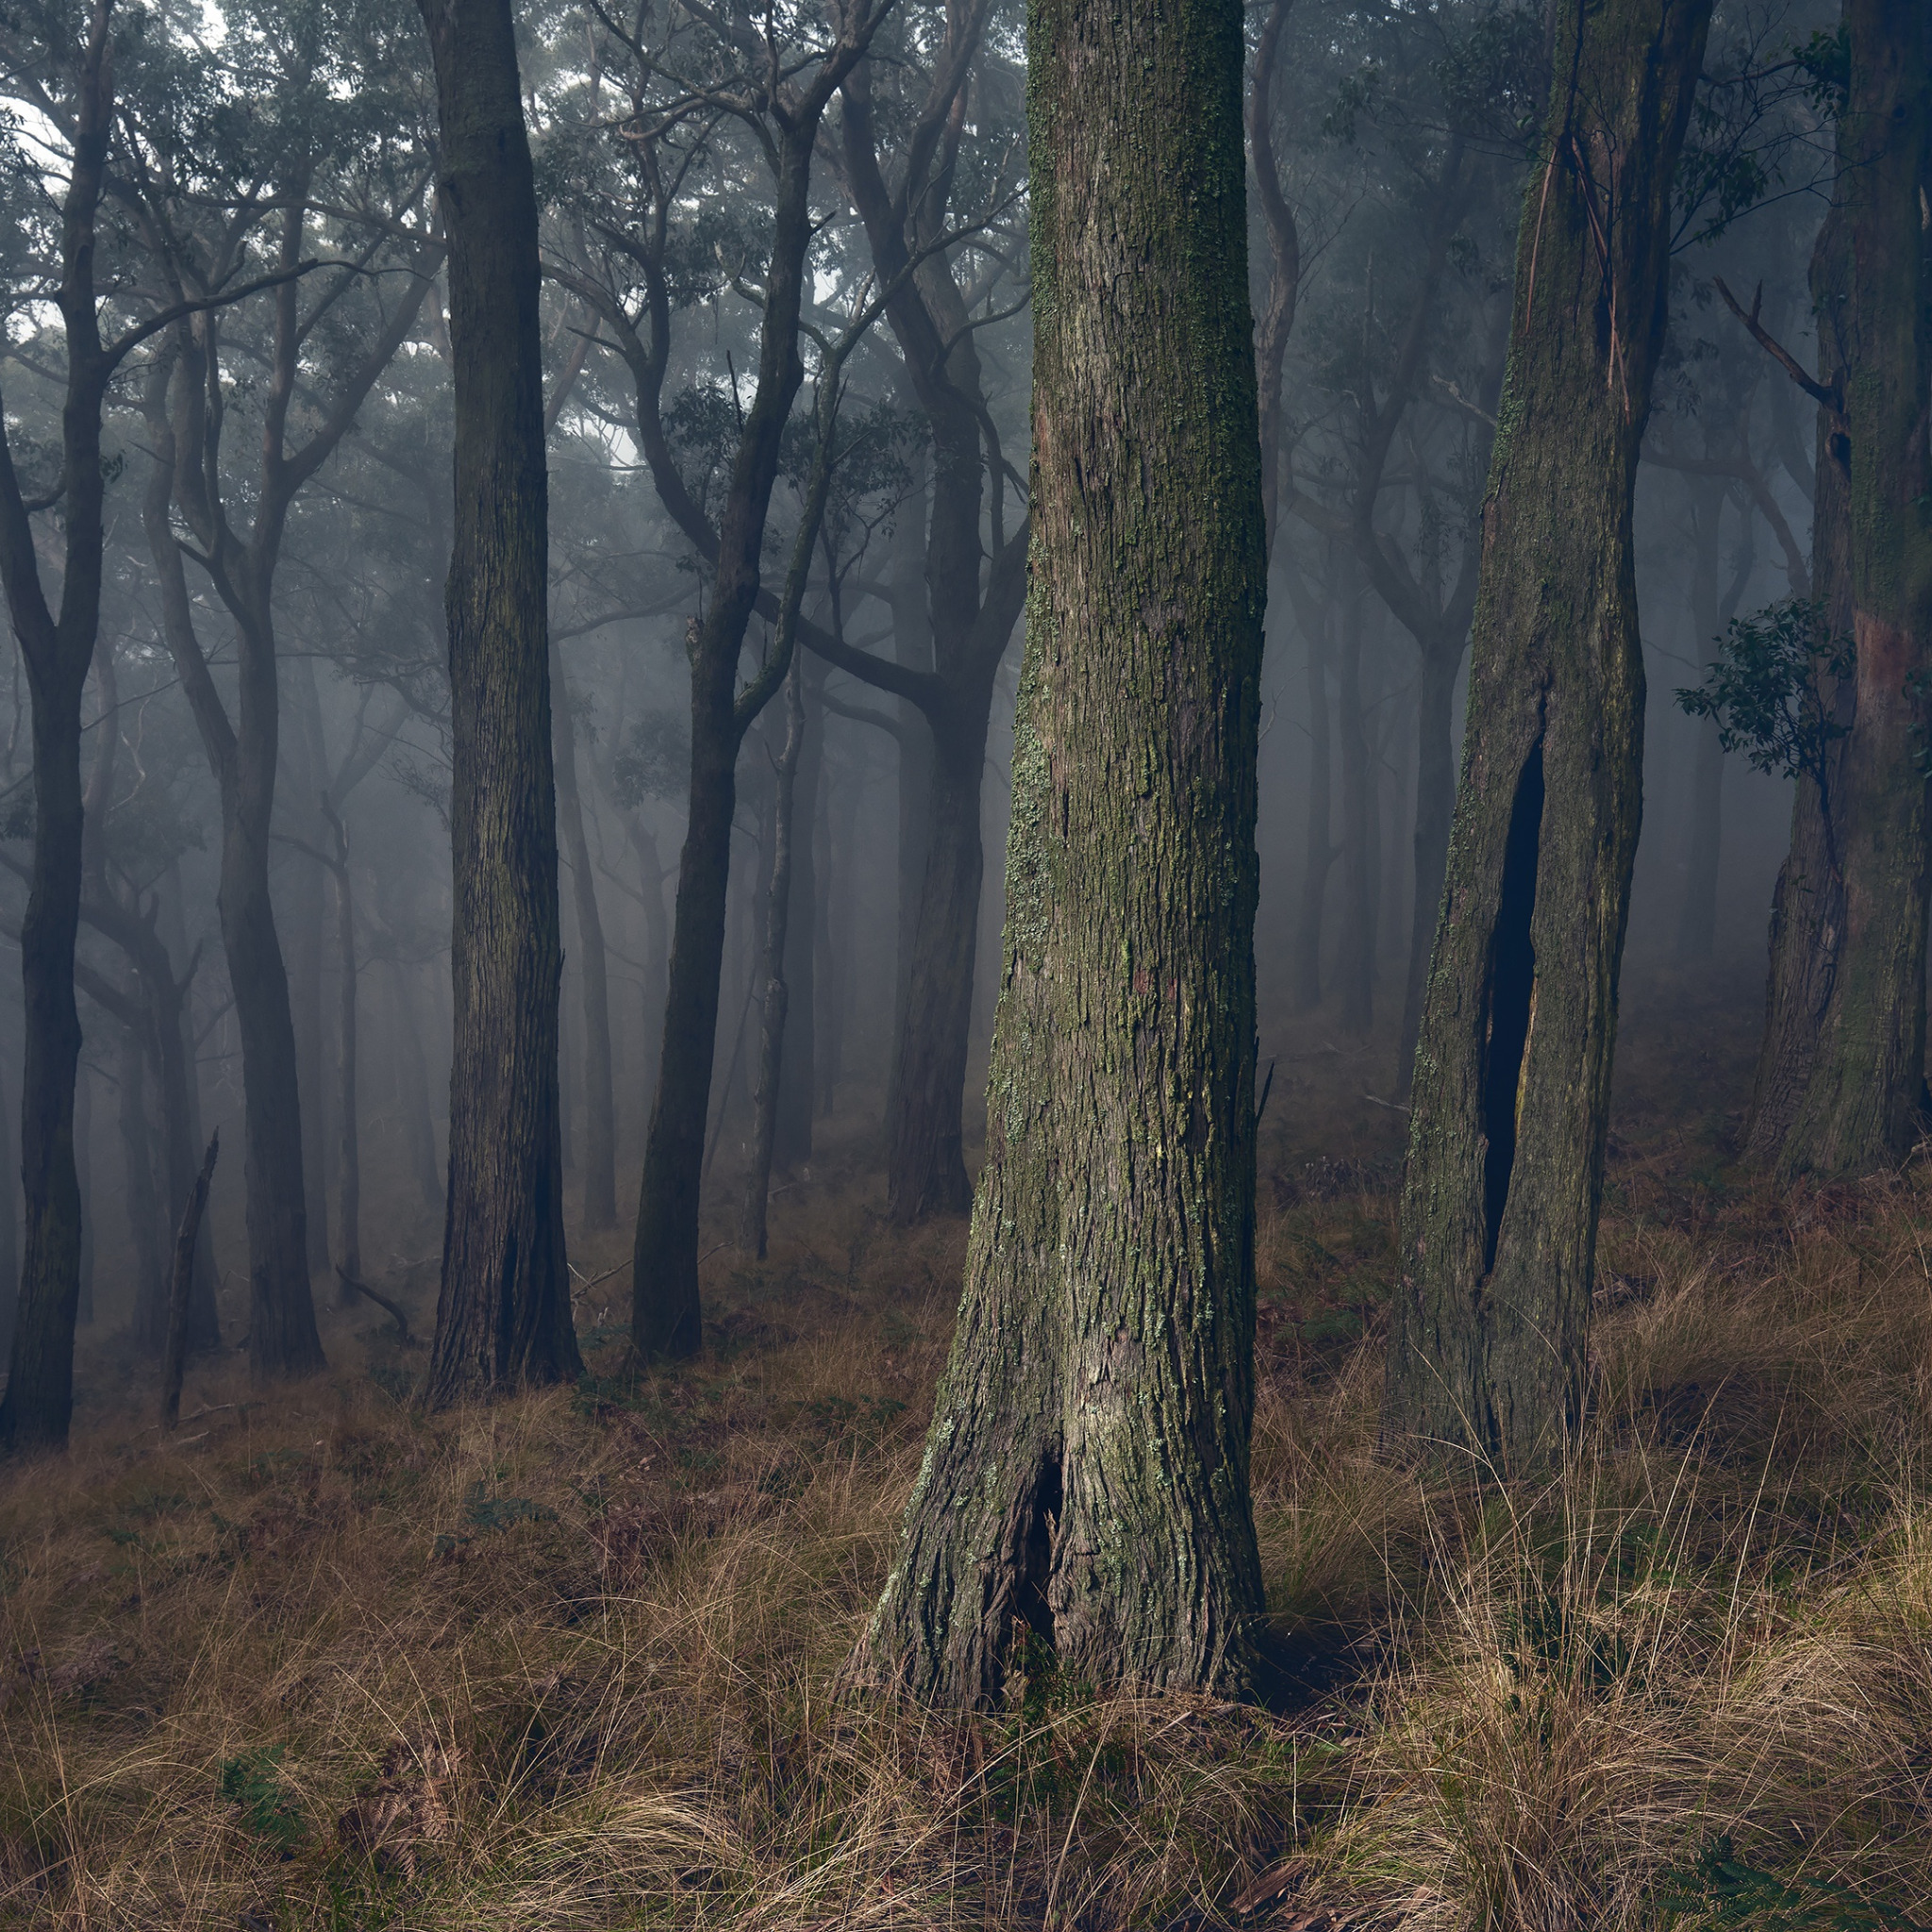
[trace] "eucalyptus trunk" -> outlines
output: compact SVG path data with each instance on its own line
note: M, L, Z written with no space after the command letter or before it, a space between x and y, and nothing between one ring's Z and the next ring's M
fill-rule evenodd
M1848 353L1840 387L1847 461L1848 567L1855 653L1850 725L1837 762L1834 801L1843 893L1843 932L1808 1078L1778 1158L1781 1171L1844 1177L1897 1164L1910 1152L1924 1123L1925 960L1927 901L1926 671L1932 649L1932 449L1928 449L1926 396L1932 375L1932 271L1923 231L1926 194L1932 192L1932 22L1917 0L1847 0L1851 79L1840 134L1848 273L1841 336Z
M1091 8L1067 0L1032 0L1028 27L1035 308L1032 576L1015 749L1003 983L991 1053L987 1162L975 1205L959 1319L901 1551L856 1664L862 1675L951 1706L992 1702L1009 1671L1051 1659L1070 1679L1232 1690L1246 1686L1261 1587L1248 1489L1253 1326L1256 779L1265 551L1247 289L1241 108L1243 21L1235 0Z
M1622 952L1641 810L1644 688L1631 532L1634 481L1665 319L1672 180L1692 102L1708 20L1708 0L1609 0L1557 14L1556 88L1520 225L1509 358L1485 503L1467 731L1444 895L1420 1027L1383 1429L1514 1467L1552 1451L1576 1418L1581 1401Z
M563 1226L557 1050L561 964L547 615L547 489L539 307L538 210L508 0L420 0L436 69L440 125L439 187L447 230L455 408L455 522L446 604L451 680L454 1033L446 1220L436 1332L426 1394L435 1407L578 1375Z

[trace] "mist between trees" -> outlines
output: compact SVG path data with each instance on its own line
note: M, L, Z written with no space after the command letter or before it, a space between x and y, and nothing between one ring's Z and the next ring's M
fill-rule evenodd
M1710 991L1745 1005L1771 991L1746 1144L1772 1170L1842 1177L1897 1164L1922 1123L1926 831L1926 25L1910 5L1683 1L1185 4L1165 23L1036 2L1030 25L1008 0L739 8L263 0L208 12L20 4L5 17L1 549L16 647L0 689L0 912L25 992L0 996L7 1440L25 1449L67 1440L75 1357L158 1376L173 1306L191 1361L242 1348L259 1384L310 1375L382 1305L434 1336L418 1393L439 1407L579 1376L592 1308L615 1308L641 1364L702 1350L704 1266L721 1247L761 1258L776 1191L836 1171L902 1227L977 1209L941 1424L857 1675L963 1704L996 1697L1019 1631L1138 1682L1250 1688L1259 1585L1249 1504L1256 1109L1288 1046L1357 1055L1364 1103L1412 1122L1383 1438L1532 1468L1579 1427L1618 1010ZM214 1128L228 1150L174 1304L176 1228ZM1161 1587L1132 1585L1118 1552L1139 1538L1169 1549Z

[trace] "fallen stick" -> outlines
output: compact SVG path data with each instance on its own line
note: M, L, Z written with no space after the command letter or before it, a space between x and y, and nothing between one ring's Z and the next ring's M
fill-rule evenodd
M411 1333L407 1315L399 1305L348 1273L339 1263L335 1271L344 1287L365 1297L389 1313L396 1325L399 1339L404 1345L414 1345L415 1340Z

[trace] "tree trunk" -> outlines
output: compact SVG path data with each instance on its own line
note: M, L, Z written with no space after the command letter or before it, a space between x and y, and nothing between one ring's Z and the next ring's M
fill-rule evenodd
M945 1704L996 1700L1007 1672L1050 1658L1070 1679L1231 1690L1244 1686L1262 1595L1248 1490L1253 1339L1255 809L1265 552L1248 304L1241 121L1241 12L1230 0L1099 8L1033 0L1028 30L1036 311L1031 612L1016 735L1003 985L992 1051L988 1139L957 1332L902 1549L857 1662L862 1674Z
M808 724L800 665L795 658L786 682L786 735L775 768L770 869L765 900L765 924L760 972L762 986L760 1040L754 1095L754 1119L738 1246L760 1261L767 1256L767 1204L775 1146L788 1026L789 930L791 924L796 782ZM808 917L814 908L810 900L801 896L799 909Z
M790 869L789 902L782 976L786 991L782 1065L775 1085L775 1126L772 1163L778 1171L791 1171L811 1161L818 1083L817 941L822 921L824 883L819 873L817 844L824 757L824 715L821 702L828 667L815 658L803 674L807 682L801 693L806 721L789 804L781 796L780 810L786 814Z
M963 1108L983 861L980 804L991 693L986 704L960 704L947 729L933 733L934 756L928 792L927 849L908 986L908 1024L900 1051L895 1109L888 1152L888 1213L896 1222L907 1224L938 1213L965 1213L973 1202L963 1154Z
M1840 749L1834 800L1843 890L1843 933L1808 1079L1779 1158L1781 1171L1847 1176L1898 1163L1909 1153L1924 1124L1927 836L1924 675L1932 642L1932 526L1923 508L1932 486L1926 396L1932 375L1932 333L1924 323L1931 269L1923 236L1924 199L1932 187L1932 22L1913 0L1848 0L1851 86L1840 125L1841 184L1849 269L1841 335L1850 352L1842 387L1848 459L1849 575L1856 656L1850 729Z
M325 795L324 810L334 844L332 874L339 982L337 1036L336 1107L338 1135L336 1245L341 1274L350 1280L361 1280L359 1182L360 1178L358 1085L358 967L347 833L341 818ZM344 1307L355 1297L345 1281L339 1293Z
M1332 835L1333 777L1327 675L1329 609L1304 614L1302 626L1307 653L1307 691L1310 746L1307 773L1305 859L1292 954L1293 1002L1297 1012L1310 1012L1322 998L1323 916L1329 874L1338 853Z
M1607 0L1594 11L1558 11L1555 94L1520 226L1510 355L1485 504L1468 725L1441 916L1420 1029L1383 1428L1516 1467L1552 1451L1579 1414L1614 1037L1617 985L1641 810L1644 680L1636 607L1630 507L1664 320L1671 183L1701 63L1709 0ZM1618 196L1605 253L1604 196Z
M446 603L451 686L454 1033L446 1220L436 1331L425 1394L434 1407L578 1375L563 1226L558 1053L561 963L547 614L547 500L539 303L538 213L509 0L420 0L436 68L440 129L439 191L447 227L455 405L455 522Z
M1365 593L1352 576L1344 591L1339 678L1338 727L1341 760L1342 849L1344 859L1343 924L1337 971L1341 986L1343 1031L1361 1038L1372 1030L1380 864L1379 816L1375 810L1375 774L1367 733L1361 686Z
M1417 700L1417 754L1413 845L1414 871L1409 955L1397 1062L1401 1090L1409 1089L1430 955L1441 915L1456 791L1454 750L1454 691L1464 641L1459 634L1451 641L1434 640L1421 649Z
M888 1124L896 1119L900 1061L907 1035L910 981L920 901L930 841L932 748L924 712L910 701L896 699L900 728L897 734L896 831L896 916L894 967L893 1052L890 1066L885 1113ZM932 637L924 579L926 491L923 468L914 492L901 508L895 526L891 568L886 594L891 620L893 656L899 665L923 675L933 670Z
M156 1186L153 1140L146 1101L146 1064L140 1041L125 1027L119 1029L118 1124L124 1156L125 1207L134 1261L132 1324L137 1342L143 1350L158 1351L165 1339L168 1284L161 1210Z
M300 855L284 867L279 884L276 932L287 939L284 956L289 967L291 1017L296 1039L297 1087L301 1107L306 1234L310 1274L331 1277L328 1205L331 1186L328 1087L325 1075L326 1033L324 968L326 952L325 871ZM312 662L299 658L290 668L286 683L292 754L284 797L284 824L305 843L322 846L327 836L313 804L325 791L329 774Z
M19 1169L12 1158L10 1119L5 1106L4 1081L0 1081L0 1352L11 1349L20 1278L18 1181Z
M427 1065L409 972L400 961L390 961L394 993L394 1033L399 1102L413 1175L425 1208L442 1207L445 1196L439 1158Z
M558 818L570 863L579 946L578 968L582 998L582 1060L585 1127L583 1154L584 1216L586 1228L601 1231L617 1225L614 1078L606 943L579 789L574 728L565 705L558 705L555 729ZM565 691L560 659L553 646L551 678L556 691Z

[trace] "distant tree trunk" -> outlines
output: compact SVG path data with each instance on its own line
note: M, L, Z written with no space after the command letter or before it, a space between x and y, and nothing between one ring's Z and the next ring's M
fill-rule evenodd
M1709 0L1606 0L1596 10L1558 9L1553 98L1519 233L1511 347L1485 506L1468 727L1445 893L1420 1032L1383 1428L1517 1467L1553 1450L1579 1413L1613 1049L1618 977L1641 808L1644 679L1635 600L1631 497L1664 322L1671 185L1701 62Z
M818 990L816 974L826 877L820 873L818 846L824 760L824 715L822 699L829 667L815 658L803 673L806 725L792 787L790 894L783 975L787 991L782 1072L776 1087L776 1118L773 1162L776 1170L790 1172L811 1161L819 1084Z
M845 1071L844 1046L852 950L849 876L835 871L834 855L841 857L848 867L856 864L858 842L858 782L849 773L836 784L822 784L818 874L821 883L821 912L816 924L817 960L814 979L818 996L817 1035L820 1082L819 1113L825 1120L834 1116ZM834 916L834 888L846 919L842 932Z
M1778 1159L1802 1100L1833 986L1845 923L1839 841L1841 836L1843 736L1825 747L1824 786L1812 773L1800 774L1795 785L1790 847L1775 884L1770 927L1765 1021L1744 1133L1744 1158L1761 1168ZM1849 487L1841 424L1831 410L1816 410L1811 578L1809 588L1828 638L1853 636ZM1810 280L1819 334L1820 374L1831 385L1847 363L1844 335L1845 220L1840 199L1826 215L1812 252ZM1840 730L1849 727L1855 681L1820 694Z
M98 634L104 542L103 406L115 362L101 341L94 279L95 225L114 111L108 0L93 0L73 85L70 166L62 208L62 273L58 293L68 358L62 411L62 576L58 616L47 600L31 517L19 483L0 409L0 575L30 692L34 820L32 872L20 941L25 1012L20 1146L25 1240L6 1392L0 1403L0 1443L22 1449L64 1447L72 1412L74 1339L80 1288L82 1206L75 1164L74 1091L82 1040L75 994L74 968L83 866L83 798L80 767L81 701Z
M583 1155L584 1217L586 1228L599 1231L616 1226L614 1071L608 978L608 956L580 793L575 739L567 705L558 704L555 723L558 819L570 862L579 946L578 968L582 998L582 1062L585 1124ZM553 646L551 657L552 688L560 693L565 688L560 658Z
M1409 1086L1431 952L1441 914L1456 792L1454 747L1454 691L1464 642L1459 633L1452 640L1435 639L1421 649L1417 698L1417 741L1410 946L1397 1058L1398 1080L1405 1092Z
M1351 581L1342 605L1338 717L1341 766L1342 838L1344 886L1342 935L1336 969L1341 989L1343 1030L1358 1037L1368 1035L1373 1025L1380 861L1379 815L1375 809L1375 776L1366 725L1361 681L1364 646L1364 591Z
M118 1065L118 1123L124 1156L125 1207L134 1261L132 1324L137 1342L143 1350L158 1351L166 1338L168 1274L161 1210L156 1186L153 1142L146 1100L146 1064L141 1041L129 1029L120 1028Z
M398 1098L413 1177L425 1208L443 1206L444 1187L440 1166L426 1058L419 1025L418 1004L408 970L397 959L390 962L395 1006L392 1037L395 1046Z
M896 803L896 920L894 963L893 1050L890 1064L885 1119L896 1119L900 1061L907 1034L908 1009L919 904L930 840L932 764L930 735L923 710L909 700L895 699L898 710ZM929 674L933 668L932 638L924 582L926 489L923 468L915 491L899 510L886 595L891 619L893 660L914 674Z
M455 392L455 529L446 601L451 680L454 1033L446 1220L437 1324L425 1393L433 1407L578 1375L563 1229L557 1047L561 964L547 616L547 528L537 207L509 0L420 0L436 70L440 126L439 190L449 239L450 326Z
M339 1291L341 1304L347 1307L355 1297L346 1281L362 1279L360 1246L360 1179L358 1080L359 979L347 831L341 816L325 794L322 808L333 846L329 870L333 887L339 982L335 1111L338 1130L336 1248L342 1281Z
M5 1098L4 1080L0 1080L0 1350L10 1350L20 1280L18 1167L13 1158L12 1135Z
M1927 888L1926 668L1932 655L1932 447L1928 447L1927 391L1932 380L1932 330L1926 323L1932 267L1922 230L1932 179L1932 22L1916 0L1847 0L1851 83L1840 128L1847 257L1844 339L1851 352L1842 385L1848 458L1849 568L1856 657L1851 721L1836 772L1845 926L1808 1079L1779 1158L1785 1174L1857 1174L1903 1161L1924 1125Z
M1003 986L992 1050L988 1138L958 1327L901 1552L857 1661L861 1674L947 1705L991 1703L1028 1644L1051 1654L1069 1679L1235 1690L1246 1684L1262 1592L1248 1491L1253 1329L1255 781L1266 563L1249 320L1241 119L1241 9L1230 0L1105 8L1033 0L1028 22L1035 277L1033 571L1015 749Z
M94 1191L92 1186L93 1079L84 1059L77 1064L75 1108L75 1173L80 1207L80 1249L76 1307L76 1325L92 1325L95 1318L94 1300L97 1251Z
M325 871L299 858L282 869L276 926L285 942L291 1010L296 1043L296 1079L301 1108L305 1220L309 1271L326 1281L331 1277L328 1203L331 1191L328 1082L325 1076L326 1029L324 989L326 924ZM324 844L327 835L313 808L327 785L328 770L312 661L297 658L284 682L291 738L289 783L281 786L286 824L304 843Z
M787 730L775 769L771 848L759 974L762 980L760 1041L755 1082L753 1127L739 1241L741 1249L761 1261L767 1255L767 1208L778 1120L790 995L788 970L793 891L794 813L797 777L808 724L800 662L794 658L785 687ZM798 909L808 920L815 908L802 894Z
M1331 612L1324 607L1304 615L1301 625L1307 648L1309 755L1307 767L1306 843L1298 915L1294 930L1292 970L1293 1001L1297 1012L1312 1011L1321 1002L1324 912L1329 875L1338 853L1332 831L1333 770L1327 678Z

